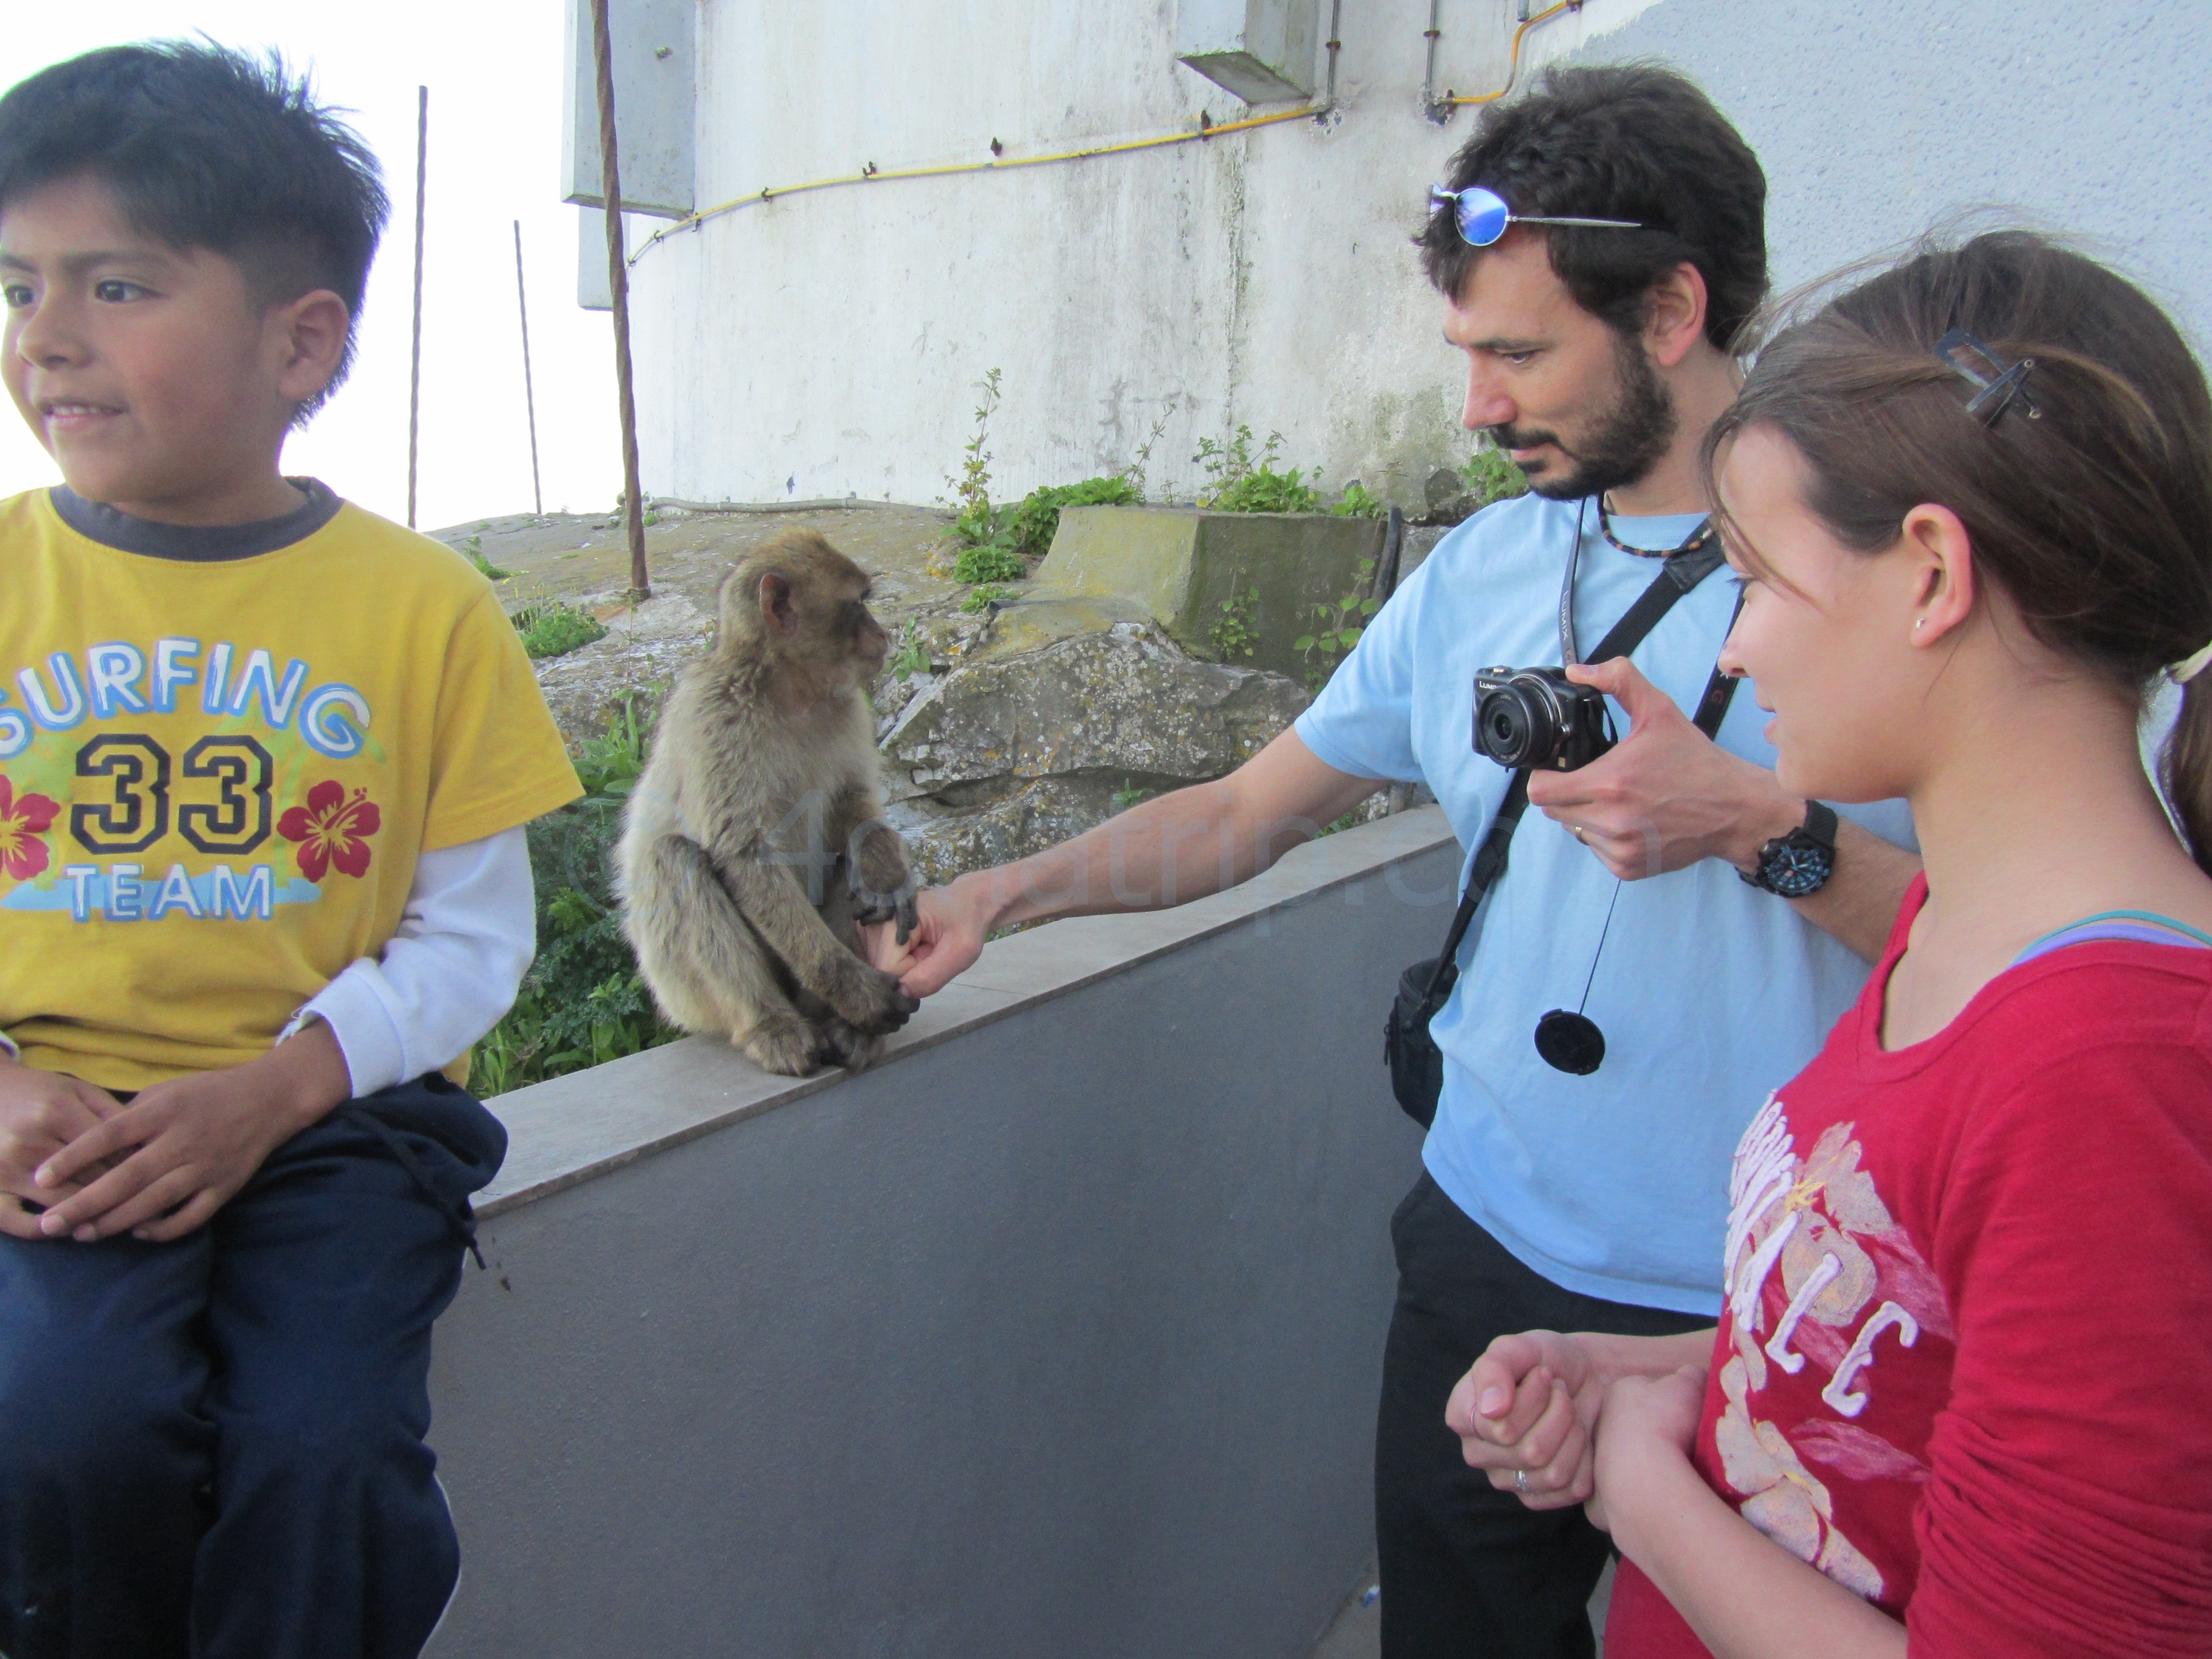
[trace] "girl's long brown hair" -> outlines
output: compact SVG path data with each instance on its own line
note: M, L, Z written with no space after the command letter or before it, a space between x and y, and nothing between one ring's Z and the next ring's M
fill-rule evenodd
M2141 290L2094 260L2031 232L2002 230L1949 247L1928 245L1771 335L1737 400L1708 434L1704 453L1709 495L1718 452L1736 434L1756 427L1784 436L1809 464L1808 505L1845 545L1871 555L1894 544L1908 511L1924 501L1949 507L1969 530L1978 574L2001 586L2043 645L2081 663L2141 703L2159 672L2212 641L2212 402L2202 368L2171 319ZM2212 670L2190 682L2160 767L2166 793L2199 866L2212 873ZM1988 426L1966 411L1974 388L1935 352L1939 339L1963 327L2007 363L2033 359L2021 398Z

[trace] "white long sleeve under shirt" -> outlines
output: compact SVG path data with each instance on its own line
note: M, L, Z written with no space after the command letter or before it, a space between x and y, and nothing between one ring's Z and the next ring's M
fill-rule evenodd
M356 1099L441 1068L490 1031L512 1006L535 951L535 915L526 832L518 826L487 838L420 855L403 919L379 958L357 958L307 1003L277 1040L294 1035L312 1018L330 1025L346 1060Z

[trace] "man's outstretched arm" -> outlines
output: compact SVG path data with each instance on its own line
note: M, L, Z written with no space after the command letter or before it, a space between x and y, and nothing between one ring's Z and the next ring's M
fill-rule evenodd
M1173 792L1133 807L1079 836L1019 861L963 875L947 886L920 894L916 961L902 977L908 992L926 997L974 963L989 933L997 929L1049 917L1162 908L1188 902L1246 881L1385 785L1342 772L1318 760L1292 730L1285 730L1249 762L1225 778Z

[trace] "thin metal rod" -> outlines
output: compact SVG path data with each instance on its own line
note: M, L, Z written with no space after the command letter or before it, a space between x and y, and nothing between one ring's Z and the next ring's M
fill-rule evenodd
M1326 45L1328 54L1327 82L1324 101L1326 106L1333 107L1336 100L1338 63L1341 47L1340 26L1342 0L1332 0L1329 31Z
M1426 58L1422 94L1423 113L1431 121L1440 124L1449 118L1450 109L1446 106L1440 115L1435 89L1436 64L1440 30L1440 14L1441 0L1431 0L1430 22L1426 32Z
M418 86L418 135L413 281L413 307L408 463L407 523L410 529L416 526L419 429L419 407L424 240L424 208L427 162L428 88Z
M519 219L514 222L519 309L526 386L526 398L532 469L533 496L536 515L542 518L544 512L538 443L534 412L534 389L532 382L521 238Z
M650 598L639 474L628 312L628 289L617 143L617 125L607 0L592 0L593 44L617 386L624 476L624 500L631 563L631 596L635 602Z

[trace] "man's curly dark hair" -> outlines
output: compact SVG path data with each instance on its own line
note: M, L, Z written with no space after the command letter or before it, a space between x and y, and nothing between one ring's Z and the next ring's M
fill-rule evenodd
M1766 183L1758 159L1702 90L1674 71L1647 63L1620 65L1552 68L1528 94L1486 108L1474 133L1451 161L1446 188L1486 187L1498 194L1516 214L1608 218L1637 222L1643 229L1548 228L1551 265L1577 304L1625 335L1641 331L1650 289L1665 273L1686 262L1700 271L1708 291L1707 337L1723 352L1729 352L1764 299L1769 284L1764 221ZM1426 276L1442 292L1456 297L1485 250L1467 245L1447 210L1433 216L1418 240Z

